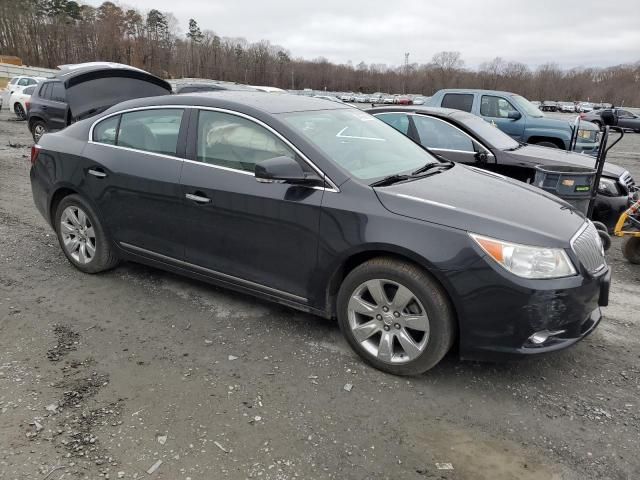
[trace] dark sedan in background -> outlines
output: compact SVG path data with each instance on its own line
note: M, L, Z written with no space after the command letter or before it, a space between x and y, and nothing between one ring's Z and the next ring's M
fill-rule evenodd
M493 171L524 182L530 183L534 179L536 165L572 165L594 168L595 158L586 155L533 145L527 145L520 143L482 119L469 113L457 110L429 107L380 107L366 110L435 153L454 161ZM620 215L629 205L629 198L635 188L635 182L628 171L607 161L598 190L593 219L604 223L611 231Z
M594 123L602 128L606 123L601 116L609 114L614 122L613 124L622 128L632 130L637 133L640 133L640 115L634 113L623 108L610 108L595 110L580 115L581 119Z
M607 303L610 275L597 231L590 220L549 194L520 182L460 164L440 160L374 116L342 104L300 96L228 91L219 93L165 96L124 102L95 117L43 136L32 151L31 181L35 205L54 229L68 261L83 272L96 273L113 267L121 260L132 260L194 277L327 317L336 317L350 345L371 365L393 374L416 374L435 366L455 343L462 357L476 358L548 352L570 346L594 330L601 319L600 306Z

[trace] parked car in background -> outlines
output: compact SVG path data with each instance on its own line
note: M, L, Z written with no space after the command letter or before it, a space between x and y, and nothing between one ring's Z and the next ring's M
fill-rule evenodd
M27 119L29 128L36 143L45 132L61 130L73 122L98 114L116 104L128 99L170 94L172 90L169 83L145 71L126 65L103 62L91 62L89 63L66 66L51 79L46 80L36 88L31 97Z
M539 101L533 100L535 101L530 101L530 103L539 109L541 109L542 103Z
M21 91L16 91L10 96L9 105L17 117L21 119L26 119L30 106L30 98L38 84L27 87Z
M605 112L611 112L613 115L615 125L623 128L632 130L637 133L640 133L640 115L634 113L628 110L621 108L607 108L609 109L594 110L588 113L580 115L581 119L591 122L601 128L605 125L601 115Z
M0 91L0 109L4 106L12 111L13 106L10 102L10 98L12 94L20 92L26 88L37 84L45 79L44 77L24 76L17 76L10 79L6 87Z
M351 102L355 101L355 98L354 94L348 93L347 94L343 94L340 98L343 102Z
M572 102L558 102L558 109L560 112L567 113L575 113L576 111L576 107L574 103Z
M388 96L384 96L382 102L384 104L394 104L395 102L395 97L390 95L386 95Z
M569 347L593 331L602 319L600 307L607 304L611 276L595 226L558 198L512 179L438 158L383 122L343 104L301 96L229 91L204 95L170 95L124 102L95 117L77 123L60 132L43 135L32 151L30 178L35 206L55 230L61 248L71 264L82 272L97 273L112 268L121 260L131 260L180 273L329 318L336 317L349 344L368 363L391 374L414 375L434 367L454 345L463 358L494 358L507 355L530 356Z
M585 113L590 112L594 110L594 105L588 102L580 102L576 107L576 111L580 113Z
M355 97L355 102L360 103L366 103L368 102L368 98L367 96L363 94L360 94Z
M565 120L546 118L542 112L522 96L509 92L486 90L449 89L436 92L429 102L429 106L457 109L472 113L495 125L501 130L519 142L567 150L569 149L573 130L573 124ZM599 130L587 122L583 122L580 127L575 151L596 154L599 143Z
M395 103L401 105L411 105L413 100L409 97L405 95L400 95L395 97Z
M558 103L554 101L543 101L539 108L541 111L546 112L554 112L558 111L559 107L558 108Z
M251 91L256 91L256 88L245 85L228 82L187 82L183 83L177 83L173 89L175 94L215 91L228 90Z
M417 105L425 105L428 101L430 97L420 96L416 96L412 98L412 104Z
M431 151L451 160L491 171L528 183L532 183L537 165L551 166L566 165L594 168L595 158L580 154L519 143L495 127L472 114L457 110L415 106L413 107L379 107L368 109L367 111ZM629 205L629 199L633 194L636 184L629 172L618 166L606 161L596 200L593 219L604 223L612 231L620 215Z
M267 86L255 86L251 85L250 87L256 90L268 93L275 93L280 94L289 93L285 90L277 87ZM304 95L312 96L314 92L310 89L304 89L303 92Z

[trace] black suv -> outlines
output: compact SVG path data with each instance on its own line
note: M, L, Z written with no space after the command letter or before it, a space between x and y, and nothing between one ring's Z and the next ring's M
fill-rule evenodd
M73 122L99 114L117 103L135 98L171 94L171 87L169 83L142 70L122 64L99 62L88 63L65 66L55 77L42 83L32 94L28 116L28 126L36 143L44 133L63 129Z

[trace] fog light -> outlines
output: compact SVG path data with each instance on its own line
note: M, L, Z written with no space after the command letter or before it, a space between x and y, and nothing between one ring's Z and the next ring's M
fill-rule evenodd
M550 337L558 335L563 333L567 330L563 330L553 331L544 330L535 333L529 337L529 341L534 344L539 345L545 343Z

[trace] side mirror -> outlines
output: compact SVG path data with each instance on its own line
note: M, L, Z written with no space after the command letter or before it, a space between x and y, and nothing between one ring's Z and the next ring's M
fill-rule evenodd
M317 174L309 172L305 172L297 161L290 157L283 156L273 158L264 160L256 163L254 172L256 180L263 183L270 183L277 182L282 183L320 185L323 183L321 178Z
M518 111L512 110L514 111L509 111L508 116L509 119L515 120L519 120L522 116L520 112Z

